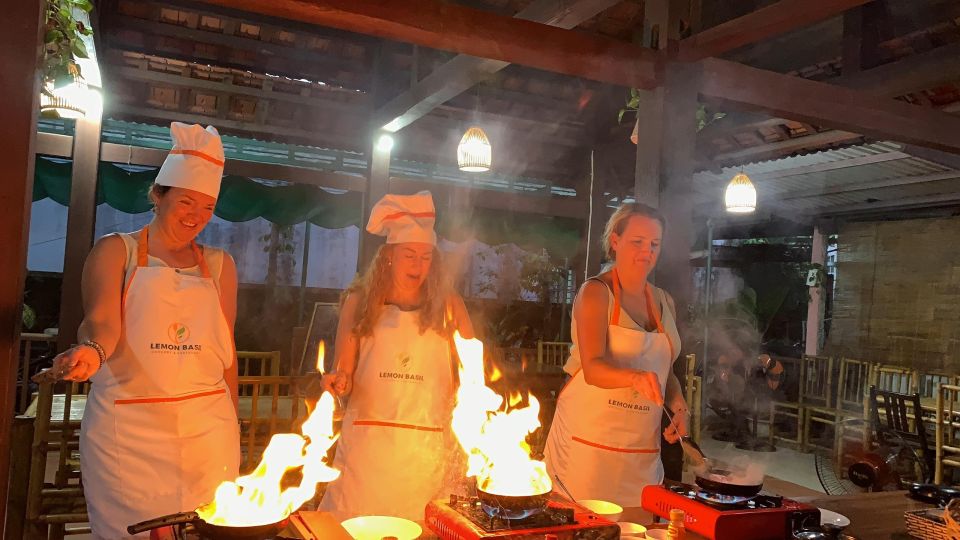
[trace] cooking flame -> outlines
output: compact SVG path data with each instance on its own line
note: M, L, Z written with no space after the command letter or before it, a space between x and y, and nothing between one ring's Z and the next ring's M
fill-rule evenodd
M300 428L302 435L291 433L277 434L272 437L257 467L251 474L242 476L233 481L225 481L216 489L214 501L197 509L199 516L208 523L216 525L235 526L251 526L275 523L284 519L314 496L318 484L332 481L339 477L340 471L329 467L327 453L338 437L333 428L334 398L330 393L324 392L318 401L316 407ZM283 480L288 471L300 468L301 480L297 486L283 487ZM324 344L321 340L317 362L318 372L323 370Z
M526 441L527 436L539 427L539 403L533 395L529 395L529 407L516 408L523 399L518 395L505 404L503 398L485 385L483 361L483 343L476 339L464 339L456 332L454 339L460 359L460 384L457 394L457 402L452 419L452 428L461 446L468 455L468 477L476 477L478 488L490 494L521 496L548 493L552 487L544 462L531 459L531 450Z
M320 340L318 346L318 350L316 364L316 368L317 372L321 374L325 373L324 365L325 353L325 344L324 340Z

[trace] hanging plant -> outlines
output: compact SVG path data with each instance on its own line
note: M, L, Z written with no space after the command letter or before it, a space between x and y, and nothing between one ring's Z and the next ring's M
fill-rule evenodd
M74 18L73 10L78 9L88 13L92 10L92 3L88 0L47 0L45 32L44 38L45 50L43 68L44 84L43 91L49 95L51 87L58 88L83 77L76 59L85 59L89 57L82 36L92 36L92 29Z
M698 133L708 125L726 116L724 112L709 111L704 104L699 104L696 112L697 128ZM628 112L638 113L638 109L640 102L640 91L635 88L630 88L630 96L626 102L624 107L618 111L618 124L622 122L624 115Z

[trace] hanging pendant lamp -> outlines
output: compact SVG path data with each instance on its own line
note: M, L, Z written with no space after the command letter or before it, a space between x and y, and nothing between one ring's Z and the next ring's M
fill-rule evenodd
M40 93L40 112L55 112L60 118L69 119L83 118L91 107L92 91L82 79L75 77L73 81L56 89L51 82L46 85L46 91Z
M492 148L486 134L480 127L472 126L464 134L458 146L457 150L458 166L461 171L470 172L485 172L490 170L492 159Z
M757 192L755 187L747 175L742 172L734 176L726 188L724 196L725 207L728 212L735 213L749 213L755 211L757 200Z

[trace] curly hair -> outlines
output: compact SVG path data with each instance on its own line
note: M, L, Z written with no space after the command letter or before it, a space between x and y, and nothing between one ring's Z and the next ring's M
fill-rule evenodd
M393 285L391 273L390 259L396 244L385 244L379 248L371 264L363 274L355 279L342 295L340 303L341 307L348 296L352 294L358 294L357 318L353 331L358 338L371 336L374 328L384 308L386 300ZM421 335L427 330L432 329L444 336L452 334L452 325L447 324L447 301L453 289L447 279L440 251L434 246L431 265L421 289L419 312Z

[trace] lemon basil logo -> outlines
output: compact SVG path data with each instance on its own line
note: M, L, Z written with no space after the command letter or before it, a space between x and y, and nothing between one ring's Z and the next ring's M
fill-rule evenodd
M397 371L383 371L379 373L379 378L403 381L421 382L424 381L424 376L416 373L409 373L411 366L411 358L409 354L405 353L401 353L396 356L397 366Z
M631 398L635 400L639 398L639 393L636 389L632 389L632 393Z
M188 327L180 323L176 322L168 326L168 336L170 340L177 344L183 344L190 338L190 331Z
M170 340L166 342L153 342L149 344L151 350L160 354L195 354L201 351L201 345L196 343L189 343L191 332L188 326L178 322L174 322L167 327L167 338Z

